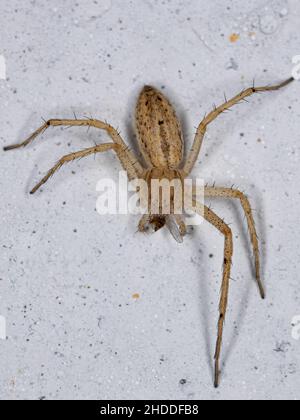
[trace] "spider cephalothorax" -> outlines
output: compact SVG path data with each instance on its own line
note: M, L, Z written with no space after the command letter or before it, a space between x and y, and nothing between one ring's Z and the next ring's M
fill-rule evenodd
M179 220L180 216L182 217L181 223L184 224L183 218L184 204L184 197L185 189L183 176L181 170L174 170L167 168L154 168L146 172L145 177L146 192L147 210L148 217L145 218L156 232L166 226L170 229L170 224L168 223L171 215L177 215L175 219ZM139 229L142 233L145 231L143 223L139 224ZM183 231L187 230L184 227Z
M154 88L147 86L143 89L139 97L136 113L136 124L139 143L146 165L141 164L133 152L129 150L117 130L105 122L92 119L73 120L65 119L54 119L46 122L23 143L7 147L3 150L9 150L28 145L40 134L51 126L81 126L94 127L105 131L111 139L112 143L101 144L63 157L31 191L32 195L63 165L76 159L111 150L116 153L123 167L127 172L129 180L138 179L146 180L148 184L154 180L160 181L164 179L171 181L179 180L179 185L190 174L198 158L208 125L224 112L254 94L260 92L276 91L290 84L295 79L291 78L277 86L259 87L252 87L243 91L232 99L215 108L204 119L198 126L192 149L184 163L183 161L184 145L180 123L171 104L161 92ZM208 207L197 201L196 193L192 198L192 210L201 215L223 235L225 241L222 288L219 310L218 335L215 356L215 387L219 385L219 365L225 317L227 309L233 250L233 235L230 227ZM169 214L164 212L159 198L157 202L159 211L150 211L144 215L139 224L139 231L144 232L150 223L156 232L166 225L177 242L182 242L182 238L186 232L186 226L183 219L184 214L177 214L174 210L175 194L169 199L170 209ZM257 282L262 298L266 297L260 276L260 268L259 249L254 220L250 204L246 196L239 191L231 188L219 188L215 187L205 187L204 193L206 197L220 197L239 200L245 213L255 257L255 272ZM153 197L152 183L149 198Z

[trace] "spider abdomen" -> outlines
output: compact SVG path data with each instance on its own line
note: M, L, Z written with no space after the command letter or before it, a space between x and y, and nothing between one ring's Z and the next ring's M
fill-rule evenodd
M160 168L167 168L174 169L179 167L183 157L183 144L182 133L180 123L177 117L174 109L168 100L163 94L153 87L146 86L141 93L138 102L136 112L136 125L139 142L143 155L149 167Z

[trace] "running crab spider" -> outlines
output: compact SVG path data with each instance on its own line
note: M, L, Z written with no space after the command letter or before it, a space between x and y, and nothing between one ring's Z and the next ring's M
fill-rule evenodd
M46 122L26 140L23 143L5 147L5 151L20 148L29 144L50 127L65 126L82 126L93 127L106 131L113 142L102 144L62 157L58 162L34 188L30 194L34 194L59 169L66 163L91 155L111 150L115 152L127 174L130 180L140 178L149 182L154 179L178 180L181 182L189 176L198 158L207 128L217 117L237 104L256 93L276 91L290 84L295 79L291 78L280 84L266 87L251 87L217 107L205 117L198 127L192 148L185 162L183 162L184 144L180 124L172 106L164 95L154 88L146 86L141 93L138 102L136 112L136 122L139 145L146 163L146 167L138 160L133 152L127 147L117 130L105 122L93 119L73 120L50 119ZM224 237L225 242L222 286L219 310L218 333L215 356L215 387L219 385L220 370L219 366L225 317L227 311L229 288L233 251L233 236L230 227L208 207L192 198L194 209L219 231ZM204 191L206 197L222 197L226 199L238 199L245 213L254 252L257 284L262 298L266 298L260 275L260 268L259 247L254 220L250 204L246 196L240 191L226 188L206 187ZM150 223L156 231L167 225L173 235L181 237L186 234L186 227L183 217L177 215L151 214L144 215L139 224L139 232L145 232ZM175 221L179 234L174 235L174 226L169 224L171 215Z

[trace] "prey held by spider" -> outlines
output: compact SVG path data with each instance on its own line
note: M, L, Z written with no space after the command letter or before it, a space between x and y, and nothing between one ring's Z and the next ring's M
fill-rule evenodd
M158 90L149 86L145 86L139 97L136 109L136 127L140 149L144 159L144 163L138 159L133 151L129 149L118 131L109 124L100 120L90 119L51 119L47 121L28 138L24 142L3 148L6 151L19 148L29 144L50 127L68 126L75 127L93 127L105 131L111 139L110 143L101 144L64 156L54 165L37 185L31 190L32 195L38 190L66 163L88 156L109 151L114 151L119 159L122 166L127 173L129 180L141 179L145 181L149 187L148 191L149 209L142 217L138 226L139 232L146 232L150 225L156 232L166 226L179 243L187 231L184 214L178 214L175 210L175 193L171 193L169 198L170 212L164 212L163 204L160 199L156 212L151 211L150 204L152 196L151 184L153 180L179 181L179 184L184 185L184 181L191 173L199 156L204 138L208 127L218 116L231 109L235 105L258 93L276 91L290 84L295 78L290 78L284 82L273 86L259 87L250 87L214 109L204 117L198 126L191 150L184 161L184 142L180 123L172 106L167 98ZM196 192L192 190L191 210L199 214L222 234L224 238L224 249L223 272L219 310L218 331L215 355L215 371L214 384L218 388L220 376L220 360L225 319L227 311L233 250L233 236L231 228L216 214L203 203L197 200ZM264 286L261 279L259 246L253 213L247 196L238 190L222 187L204 187L204 198L220 197L226 199L235 199L239 201L246 217L251 241L253 247L256 278L261 297L265 298Z

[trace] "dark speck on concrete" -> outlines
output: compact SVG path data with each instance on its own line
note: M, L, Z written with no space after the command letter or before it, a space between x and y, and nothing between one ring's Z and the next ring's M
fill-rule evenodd
M274 350L275 352L280 353L287 353L289 348L290 346L291 348L291 343L287 342L280 342L276 344L276 348Z

